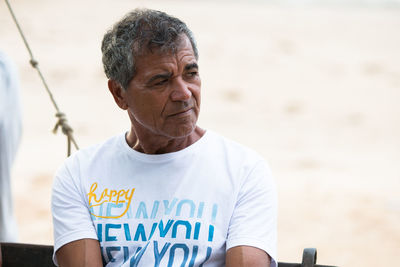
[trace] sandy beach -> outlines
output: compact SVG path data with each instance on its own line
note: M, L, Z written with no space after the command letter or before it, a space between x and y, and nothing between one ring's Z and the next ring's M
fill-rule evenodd
M128 11L139 6L163 10L184 20L196 35L200 56L199 64L202 81L202 108L199 125L217 132L253 148L265 157L273 172L279 191L279 220L278 261L300 262L303 247L318 248L318 263L351 267L395 266L400 251L400 8L371 8L352 6L271 5L260 1L129 1L92 0L80 1L20 0L10 1L61 110L65 112L80 148L92 145L129 129L128 117L114 103L107 86L101 63L100 41L109 26ZM0 0L0 46L16 63L20 74L23 109L23 138L13 170L14 206L19 228L19 242L52 244L53 238L50 208L51 188L54 173L66 157L66 138L60 133L55 135L51 132L56 122L54 109L35 70L30 67L28 54L4 2Z

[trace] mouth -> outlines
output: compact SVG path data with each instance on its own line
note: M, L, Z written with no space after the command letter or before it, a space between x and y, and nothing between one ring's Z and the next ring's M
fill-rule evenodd
M190 109L185 109L185 110L174 113L168 116L169 117L178 117L185 116L189 115L192 110L192 108L188 108Z

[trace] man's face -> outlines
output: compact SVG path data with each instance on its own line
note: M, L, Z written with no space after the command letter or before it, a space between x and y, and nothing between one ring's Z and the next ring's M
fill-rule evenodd
M176 53L163 53L156 49L152 52L148 51L136 59L136 73L124 93L124 97L130 118L135 130L143 130L153 135L161 136L171 138L177 138L187 136L195 129L200 109L200 95L201 81L199 75L197 62L189 39L183 34Z

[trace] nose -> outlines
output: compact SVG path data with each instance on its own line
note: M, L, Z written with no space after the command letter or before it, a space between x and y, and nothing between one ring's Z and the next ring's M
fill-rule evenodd
M170 96L172 101L185 101L189 99L192 95L192 93L188 86L188 85L181 77L177 77L174 82L173 84L173 88Z

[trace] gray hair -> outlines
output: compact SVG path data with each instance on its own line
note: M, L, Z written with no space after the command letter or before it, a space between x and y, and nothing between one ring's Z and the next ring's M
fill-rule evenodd
M180 42L180 35L185 34L190 40L196 59L198 58L198 53L195 41L193 35L184 22L163 12L149 9L135 9L119 21L104 35L101 48L102 52L102 59L105 73L108 78L118 82L125 90L136 73L136 58L147 48L150 52L154 48L161 49L161 51L166 51L175 53Z

